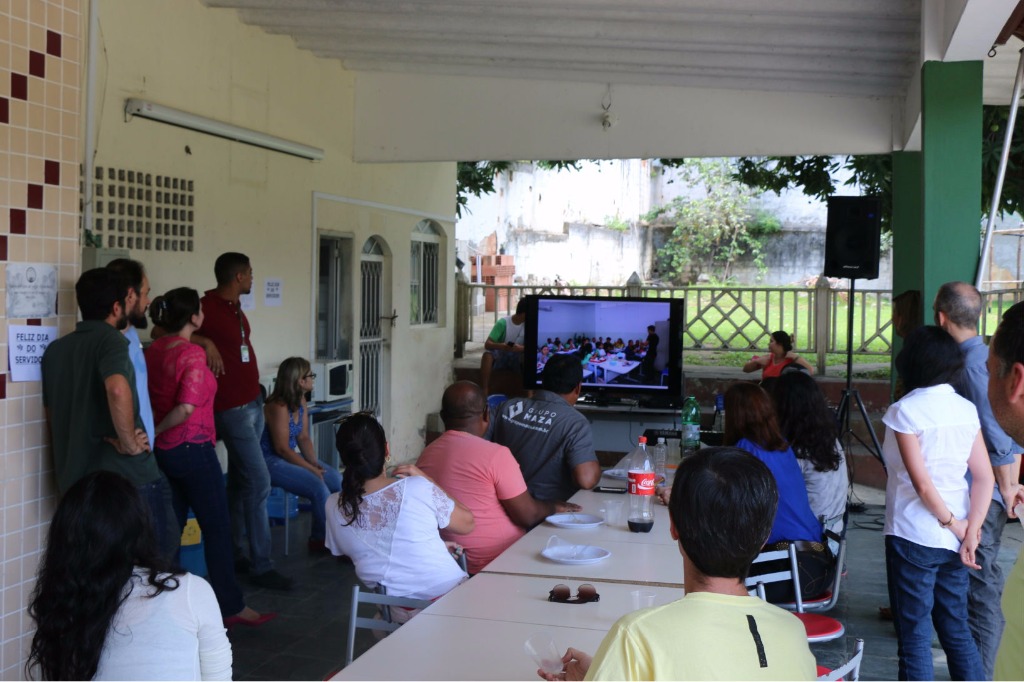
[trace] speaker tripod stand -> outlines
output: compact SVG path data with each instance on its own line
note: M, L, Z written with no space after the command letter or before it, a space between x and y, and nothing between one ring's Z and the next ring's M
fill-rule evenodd
M851 277L849 291L847 329L847 368L846 387L843 391L837 414L840 440L845 444L849 442L848 436L852 436L880 462L885 470L885 464L882 454L882 449L858 390L852 387L854 298L855 280ZM870 444L853 430L850 423L852 404L856 404L870 438ZM845 456L850 457L849 447Z

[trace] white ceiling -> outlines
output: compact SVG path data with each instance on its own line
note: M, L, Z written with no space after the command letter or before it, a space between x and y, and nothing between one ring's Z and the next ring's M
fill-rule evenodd
M443 74L629 84L885 96L900 94L909 82L919 58L921 0L617 0L237 0L204 0L208 6L234 8L242 21L271 33L291 35L297 46L324 58L339 59L348 70Z
M985 60L985 101L1008 103L1020 45L1002 47L994 60L985 56L1018 0L202 0L207 6L237 10L240 20L271 33L291 36L297 47L324 58L338 60L356 75L357 157L363 160L429 160L460 158L601 158L647 154L667 140L666 155L772 153L785 146L797 153L913 149L919 144L919 67L924 60ZM700 130L696 116L707 116L711 125L727 106L734 114L734 130L750 127L763 99L776 121L756 121L767 128L748 139L668 136L667 107ZM641 130L619 133L619 143L592 134L589 127L613 91L620 101L641 99L661 111ZM536 126L521 126L522 112L534 111L553 127L550 139L539 144ZM797 139L808 126L802 117L821 123L820 133L829 143ZM504 92L515 93L518 112L510 116L493 100ZM643 119L642 111L627 111L622 122ZM706 105L702 111L688 106L697 100ZM386 91L397 87L411 91L408 95ZM441 134L446 128L459 132L458 137ZM579 127L587 128L587 136L573 135ZM564 149L550 142L565 139ZM738 105L750 120L735 113ZM564 102L551 104L553 94Z

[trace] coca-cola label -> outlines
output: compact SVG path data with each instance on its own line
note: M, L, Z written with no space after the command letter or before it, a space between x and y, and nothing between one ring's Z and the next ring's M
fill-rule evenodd
M641 495L651 495L655 494L656 484L656 475L654 471L629 470L628 475L628 490L630 494Z

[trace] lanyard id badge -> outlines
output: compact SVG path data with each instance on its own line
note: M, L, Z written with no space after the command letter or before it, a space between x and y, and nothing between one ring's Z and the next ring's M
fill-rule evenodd
M250 363L250 349L246 341L246 334L243 315L240 310L236 309L235 312L238 318L240 327L240 336L242 342L240 348L240 358L242 363Z

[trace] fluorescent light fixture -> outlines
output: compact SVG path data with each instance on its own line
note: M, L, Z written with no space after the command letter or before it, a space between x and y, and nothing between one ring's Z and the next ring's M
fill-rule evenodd
M125 113L127 117L138 116L244 143L300 157L305 159L318 161L324 159L324 150L257 131L197 115L137 98L128 98L125 103Z

